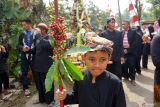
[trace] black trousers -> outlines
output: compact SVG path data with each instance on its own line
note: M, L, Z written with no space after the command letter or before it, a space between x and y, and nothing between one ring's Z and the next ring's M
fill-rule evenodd
M4 89L8 89L9 87L9 77L7 72L3 72L5 73L0 73L0 95L2 92L2 84L4 87Z
M48 104L50 104L53 100L54 102L54 84L53 86L51 90L52 91L50 91L46 93L45 88L45 80L47 73L39 72L35 72L35 82L38 90L39 98L39 102L43 103L44 102Z
M138 55L136 58L135 64L135 68L136 72L140 74L141 72L141 63L140 65L141 59L141 55Z
M148 54L143 54L142 61L143 68L148 68Z
M33 61L31 61L26 59L22 59L21 62L21 73L22 71L21 79L23 87L23 91L24 90L29 88L28 84L29 85L28 77L28 73L29 69L33 70L31 71L34 72ZM34 73L33 74L34 76Z
M146 44L144 44L143 47L143 51L142 55L143 53L142 60L142 64L143 68L147 68L148 66L148 56L150 52L150 44L148 43Z
M119 77L120 80L122 77L122 68L120 67L122 67L119 60L119 62L114 62L114 60L112 64L109 64L107 65L107 69L106 70L114 74L118 77Z
M125 62L122 66L123 77L127 79L131 78L129 79L134 80L135 80L135 73L136 75L135 68L135 56L133 55L125 55L124 58L125 58Z

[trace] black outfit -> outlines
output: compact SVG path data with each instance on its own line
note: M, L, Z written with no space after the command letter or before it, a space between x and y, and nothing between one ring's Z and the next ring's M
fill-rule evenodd
M49 42L49 36L45 36L47 37L39 37L36 41L36 48L35 53L36 51L34 63L35 76L35 80L39 95L39 101L41 102L45 102L49 104L50 103L54 100L54 85L52 91L45 94L46 90L45 92L45 79L48 71L53 62L51 58L51 57L53 54L53 50Z
M122 37L120 32L115 30L112 32L111 32L107 30L106 30L102 32L100 36L112 41L114 44L113 43L113 48L112 59L111 59L113 63L112 64L108 64L107 66L107 70L119 77L121 80L122 75L121 66L121 57L123 57L123 50Z
M127 50L127 54L124 54L125 63L123 64L122 69L123 74L124 78L128 79L130 78L131 80L135 80L135 72L136 74L135 69L135 60L137 53L136 55L137 51L137 36L138 38L137 33L135 30L129 29L127 35L128 39L129 47ZM125 32L126 31L122 31L122 38L124 38Z
M21 70L22 74L21 78L22 80L23 90L28 89L28 84L29 84L27 76L28 74L29 69L31 69L33 73L34 76L34 70L33 63L34 57L34 53L33 49L34 51L36 36L35 37L36 33L34 30L29 31L31 32L30 35L29 40L28 40L27 36L27 32L25 31L22 32L19 37L19 44L18 44L21 56ZM29 41L30 47L29 45L30 49L28 52L23 52L23 50L22 50L25 45L26 45L28 41Z
M153 63L154 64L156 68L155 67L154 82L154 99L155 107L159 107L158 105L156 106L156 104L159 104L160 102L160 34L159 34L155 36L154 36L152 41L151 44L151 55Z
M148 57L150 53L150 43L144 43L143 46L142 59L142 64L143 68L148 68Z
M143 36L142 32L137 32L138 36L137 34L137 52L135 64L135 69L138 74L141 74L141 66L140 62L141 62L142 51L143 47L142 42L143 44L142 36Z
M152 39L154 35L152 34L154 31L154 27L153 26L149 26L148 29L151 40L152 40Z
M126 107L125 95L124 92L122 84L120 80L113 74L107 71L105 71L96 78L96 83L93 84L92 81L92 77L89 71L85 71L84 78L84 80L76 82L75 82L72 94L68 94L66 99L64 100L65 104L79 104L79 107Z
M0 52L0 95L2 92L2 83L4 87L4 89L8 89L9 87L9 77L7 71L7 66L6 62L8 57L8 52Z

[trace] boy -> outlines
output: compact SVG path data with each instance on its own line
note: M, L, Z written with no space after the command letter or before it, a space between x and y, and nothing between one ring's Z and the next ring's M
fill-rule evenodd
M64 103L67 104L79 104L79 107L126 107L125 96L121 81L113 74L107 71L106 70L106 66L108 63L111 57L112 51L112 49L104 45L99 44L95 46L89 51L84 54L83 59L87 67L87 69L84 73L84 80L75 82L72 94L68 95L64 89L63 92L57 91L57 96L60 100L64 100Z
M4 87L4 93L5 95L9 93L8 91L9 87L9 79L7 71L7 67L6 62L8 57L8 53L5 48L4 46L0 45L0 101L5 100L2 95L2 83Z

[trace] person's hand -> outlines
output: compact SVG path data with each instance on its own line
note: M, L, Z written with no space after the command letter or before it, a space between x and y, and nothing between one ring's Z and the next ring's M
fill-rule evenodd
M65 99L67 95L67 92L64 88L62 92L58 89L56 92L56 97L60 100L64 100Z
M121 62L119 63L124 64L124 58L122 56L120 60Z
M30 50L31 49L27 46L24 46L23 48L23 52L26 52Z
M6 50L4 46L0 46L0 52L6 52Z
M127 49L124 49L124 54L127 54L128 53Z

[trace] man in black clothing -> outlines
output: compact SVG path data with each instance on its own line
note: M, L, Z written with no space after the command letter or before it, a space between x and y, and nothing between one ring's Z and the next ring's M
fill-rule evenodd
M136 26L136 31L138 35L136 36L138 36L136 40L137 40L137 52L135 64L135 69L138 74L141 74L141 60L142 54L143 44L142 46L143 40L142 39L143 33L140 27L141 26Z
M135 61L137 50L137 39L138 35L136 31L130 28L130 24L128 20L124 20L122 24L124 29L122 32L123 43L124 53L125 62L122 67L123 77L124 75L125 80L128 80L129 78L131 79L131 83L134 85L136 85L135 80Z
M21 57L20 55L21 59L21 69L22 75L21 79L22 77L22 82L24 93L27 97L30 93L30 92L28 88L29 88L28 85L29 84L27 76L28 74L29 69L31 69L33 73L34 76L33 63L34 55L33 51L35 44L35 30L32 29L32 27L31 23L32 23L30 19L25 19L21 21L23 29L25 30L20 34L19 39L18 46L20 51Z
M149 34L149 35L152 41L153 35L154 37L153 32L154 34L154 29L153 25L149 24L148 28Z
M160 31L158 34L154 36L152 41L151 44L151 55L153 63L154 64L156 68L155 67L154 82L154 107L160 107Z
M35 103L47 103L49 106L54 99L54 85L52 91L47 93L44 92L46 92L45 89L45 79L48 71L53 62L52 58L50 57L53 56L53 49L49 41L48 30L48 29L47 25L43 23L39 23L37 26L41 31L41 35L39 37L36 41L35 56L34 64L35 76L35 80L38 91L39 97L39 101Z
M124 61L123 54L123 50L122 37L120 32L116 30L115 29L115 19L113 18L108 18L107 21L106 29L100 34L100 36L112 41L113 43L113 48L112 59L111 57L112 64L109 64L107 68L108 71L114 74L120 78L121 80L122 76L121 65Z

